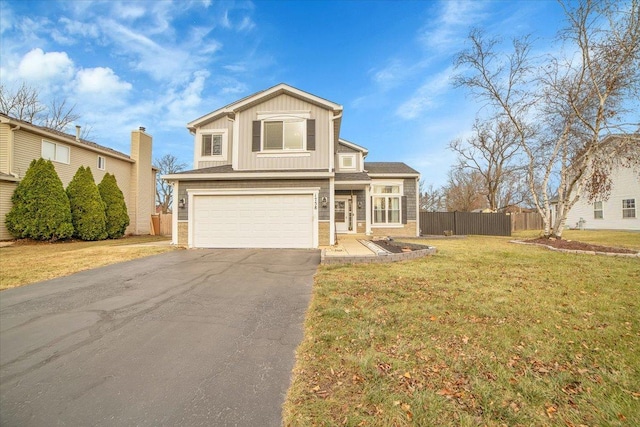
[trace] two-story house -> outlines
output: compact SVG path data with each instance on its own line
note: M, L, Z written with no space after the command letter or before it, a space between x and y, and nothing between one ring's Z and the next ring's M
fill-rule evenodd
M76 130L76 136L16 119L0 113L0 241L12 238L5 225L5 217L12 207L11 197L19 182L24 176L32 160L42 158L51 160L59 177L66 188L80 166L90 167L97 184L107 172L115 176L119 187L124 195L130 219L130 224L126 231L127 234L149 234L151 219L155 205L155 180L157 171L152 165L152 137L146 133L143 127L131 132L131 155L126 154L81 138L79 126Z
M396 162L364 162L369 150L340 137L343 106L285 84L281 84L239 100L190 122L187 127L194 136L194 170L163 176L173 185L177 203L173 218L173 243L190 247L316 248L321 245L333 245L340 233L357 233L372 235L415 236L419 235L418 216L419 173L405 164Z

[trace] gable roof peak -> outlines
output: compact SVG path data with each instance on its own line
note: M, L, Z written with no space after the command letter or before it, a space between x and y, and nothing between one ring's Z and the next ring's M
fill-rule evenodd
M279 95L284 93L304 100L330 110L340 113L343 109L342 105L333 102L294 87L285 83L279 83L279 84L240 99L188 123L187 128L191 130L207 122L226 115L231 115L238 111L245 109L262 101Z

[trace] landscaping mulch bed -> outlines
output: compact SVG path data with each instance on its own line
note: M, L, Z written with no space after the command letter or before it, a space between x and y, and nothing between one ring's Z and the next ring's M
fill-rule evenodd
M414 249L410 247L405 245L392 243L386 240L374 240L373 243L391 253L401 253L413 251Z
M536 239L525 240L526 243L540 244L553 247L558 249L575 250L597 252L628 254L635 254L638 252L633 250L622 248L610 247L597 245L576 241L557 239L536 238Z

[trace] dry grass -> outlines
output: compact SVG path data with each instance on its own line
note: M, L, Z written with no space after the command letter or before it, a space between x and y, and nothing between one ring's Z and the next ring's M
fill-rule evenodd
M305 337L298 350L294 377L283 411L286 426L394 426L417 425L458 426L520 426L640 425L640 259L557 253L538 247L510 244L507 238L471 237L463 240L437 240L430 243L438 247L437 255L419 260L390 264L321 267L316 278L313 299L305 321ZM595 237L595 243L615 246L623 239L629 247L640 247L639 233L623 234Z
M114 240L108 240L96 242L86 242L82 241L49 243L39 242L18 242L10 246L0 248L0 290L11 288L50 279L69 275L81 271L94 268L165 252L173 249L170 245L132 246L141 244L166 241L167 237L153 236L135 236Z

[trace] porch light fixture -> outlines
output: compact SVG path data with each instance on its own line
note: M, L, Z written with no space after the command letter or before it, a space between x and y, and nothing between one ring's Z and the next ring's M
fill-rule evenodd
M359 201L357 202L357 206L360 210L361 209L363 205L362 202L363 201Z
M326 208L328 203L328 200L326 196L323 196L321 199L321 206L324 208Z
M182 209L185 208L185 200L186 199L182 198L179 200L178 207Z

